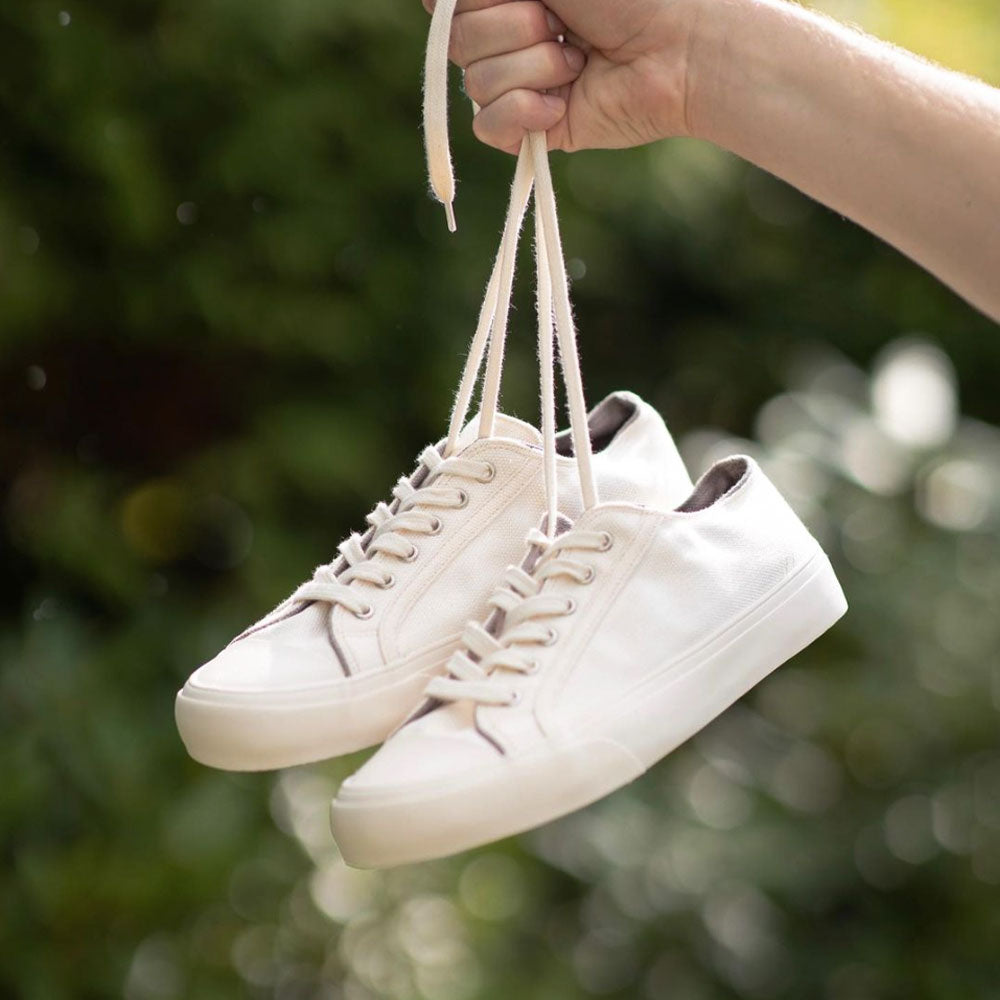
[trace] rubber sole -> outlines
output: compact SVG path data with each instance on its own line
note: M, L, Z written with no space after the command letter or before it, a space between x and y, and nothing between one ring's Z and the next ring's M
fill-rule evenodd
M445 856L530 829L587 805L629 783L705 726L769 674L828 630L847 610L847 601L826 556L819 552L765 601L698 650L658 671L598 719L578 728L592 738L563 746L546 744L519 757L501 757L490 773L475 773L444 787L440 785L380 792L345 786L331 805L331 827L346 863L359 868L390 867Z
M216 693L202 694L186 686L175 698L175 719L180 736L190 756L200 763L219 769L246 772L272 770L320 761L352 753L383 742L417 705L429 681L442 670L448 654L436 653L433 665L423 663L399 672L398 680L374 684L365 692L352 692L347 681L334 696L325 698L304 691L295 702L281 704L263 694L258 700L244 696L228 700ZM360 680L370 681L380 679L370 675Z

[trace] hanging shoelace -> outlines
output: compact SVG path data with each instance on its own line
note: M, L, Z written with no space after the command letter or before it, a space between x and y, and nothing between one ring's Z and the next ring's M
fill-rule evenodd
M421 456L421 467L412 479L401 479L393 491L393 505L379 504L368 517L369 531L364 535L353 534L339 546L340 559L321 567L292 596L291 601L327 603L344 607L360 619L372 615L372 607L350 584L357 580L388 588L395 581L390 570L374 556L381 554L405 561L414 559L419 549L408 535L435 534L442 524L432 509L464 506L464 492L457 488L435 486L433 480L445 474L483 482L483 463L465 462L454 454L485 357L478 437L492 435L498 403L517 248L527 204L534 186L542 427L548 531L554 531L557 508L553 333L558 337L569 406L572 437L585 509L597 502L587 418L545 136L535 132L525 137L518 158L503 234L458 391L442 453L428 447ZM432 17L425 69L424 114L427 160L432 189L445 207L449 228L455 230L454 200L455 190L447 123L447 58L450 29L457 0L439 0Z
M417 471L409 479L401 478L394 489L391 506L381 502L366 518L369 528L365 534L353 534L338 546L339 558L316 569L311 580L298 587L287 603L323 602L344 607L361 620L374 613L371 604L350 585L355 581L365 581L385 589L396 581L383 561L373 558L380 553L405 561L412 561L418 550L410 535L435 535L442 525L432 508L462 507L468 499L461 489L434 485L434 480L446 475L486 482L485 462L469 462L454 455L489 343L478 435L482 437L492 435L497 406L516 255L520 232L533 185L533 174L525 147L518 159L503 234L451 415L447 439L440 453L432 446L423 451ZM450 166L445 123L445 156ZM428 150L439 147L428 141Z
M532 132L525 137L519 153L508 221L465 373L480 369L486 338L490 336L490 352L484 382L480 436L490 432L498 394L510 283L512 274L520 223L512 229L511 216L524 211L515 200L533 174L535 213L537 302L544 472L547 505L546 532L532 531L527 539L534 552L531 570L511 566L489 601L494 611L486 627L473 622L463 631L463 646L449 661L447 674L432 681L426 695L441 701L467 700L484 705L509 705L517 702L516 688L502 680L503 675L532 673L538 667L530 649L554 643L559 635L547 620L573 613L576 604L569 597L544 592L545 581L561 576L583 585L594 579L594 567L579 554L609 549L613 540L605 533L570 529L558 535L553 335L557 336L569 409L574 455L578 469L584 511L593 507L598 500L575 333L545 134ZM424 130L431 187L445 208L449 229L455 230L455 187L447 125L447 58L451 23L457 0L438 0L432 17L425 64ZM464 417L469 399L459 396L452 422L453 432ZM463 387L472 397L472 379L463 377Z
M497 269L512 281L514 259L520 224L509 225L515 213L519 179L534 176L539 289L551 297L570 414L571 429L585 510L598 502L592 466L592 454L577 349L545 134L536 132L525 136L519 154L511 203L500 251L481 314L481 320L465 372L481 365L481 351L488 333L480 337L486 315L505 320L494 325L484 383L480 437L491 432L499 384L510 291L508 284L497 279ZM431 19L425 62L423 111L425 143L430 184L437 199L444 205L449 228L455 230L455 184L448 131L448 52L452 21L458 0L437 0ZM549 389L555 384L553 366L541 357L543 416L551 410ZM551 342L553 317L539 300L540 345L544 328ZM543 433L543 443L555 459L555 432L553 419L550 436ZM468 402L458 399L454 410L462 412L456 424L461 422Z

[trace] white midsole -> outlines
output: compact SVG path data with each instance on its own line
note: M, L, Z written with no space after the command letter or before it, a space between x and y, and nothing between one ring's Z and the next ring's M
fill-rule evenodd
M381 743L412 711L430 680L442 671L455 642L449 645L371 676L377 681L360 692L348 680L323 697L318 692L302 691L297 701L277 702L264 693L256 700L241 692L226 700L214 691L203 693L186 685L178 694L175 703L175 718L179 733L191 757L208 766L235 771L261 771L299 765L344 755Z
M480 779L417 795L403 795L379 801L365 795L351 796L344 789L331 805L331 828L346 863L358 868L383 868L440 857L536 826L588 804L641 775L644 767L623 748L609 741L594 740L586 744L547 749L545 753L507 761Z

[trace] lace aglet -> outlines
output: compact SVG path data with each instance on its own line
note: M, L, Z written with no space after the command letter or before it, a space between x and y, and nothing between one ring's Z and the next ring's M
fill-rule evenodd
M451 201L444 203L444 207L449 231L453 233L457 231L457 227L453 204Z

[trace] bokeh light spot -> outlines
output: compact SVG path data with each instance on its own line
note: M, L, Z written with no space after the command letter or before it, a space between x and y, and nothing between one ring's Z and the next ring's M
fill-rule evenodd
M909 795L893 803L887 811L885 818L885 835L888 848L898 858L915 866L932 859L940 850L931 827L931 801L924 795Z
M176 211L176 216L180 224L187 226L193 225L197 222L199 214L197 203L186 201L178 205Z
M459 881L459 896L464 907L472 914L481 919L497 921L510 919L520 912L526 900L526 886L522 867L511 858L505 855L491 853L475 857L463 868Z
M890 345L877 362L872 382L872 402L876 421L886 434L906 446L923 449L941 446L949 440L955 430L958 406L954 368L945 353L929 343L915 339L905 339Z
M996 502L998 478L984 463L964 458L955 458L943 461L935 465L921 477L917 495L918 509L928 521L941 527L956 531L971 531L983 526L993 511Z
M121 528L126 541L140 555L153 561L164 562L176 558L186 550L190 542L192 523L192 508L191 499L184 485L176 479L163 478L146 482L131 492L125 499L121 508Z

